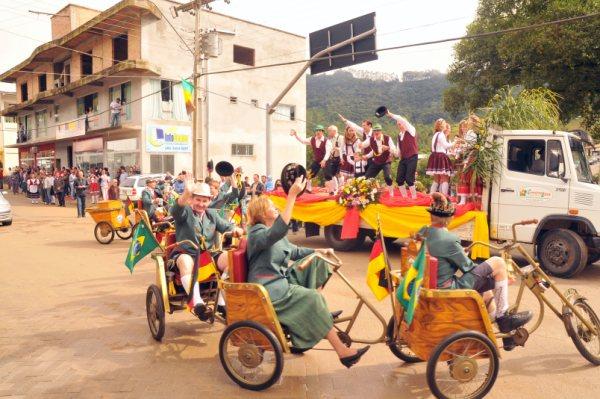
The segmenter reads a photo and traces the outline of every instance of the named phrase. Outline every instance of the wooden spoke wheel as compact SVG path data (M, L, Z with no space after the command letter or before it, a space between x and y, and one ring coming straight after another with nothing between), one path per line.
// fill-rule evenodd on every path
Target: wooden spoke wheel
M594 365L600 365L600 320L586 300L582 298L578 298L573 305L588 323L595 327L596 332L590 331L578 317L565 306L563 312L563 319L567 332L581 355Z
M434 396L439 399L455 398L468 399L479 399L485 397L493 386L497 377L499 366L498 354L496 346L487 336L475 331L461 331L451 335L438 344L428 361L427 368L427 382Z
M274 334L262 324L247 320L233 323L226 328L221 337L219 345L219 354L221 363L227 374L231 379L243 388L256 391L264 390L279 380L283 369L283 351L280 343Z
M166 322L165 321L165 310L161 291L159 287L155 285L150 285L147 290L146 303L147 318L150 331L153 338L158 341L161 341L164 335Z
M418 357L408 346L406 342L401 338L399 332L394 340L394 317L392 316L388 323L386 332L387 344L391 352L397 357L407 363L413 363L422 362L423 360ZM402 320L402 325L404 325L404 320Z
M116 230L116 234L120 239L125 240L130 239L133 233L133 229L132 226L127 226L129 227L126 227L119 229Z
M110 243L114 240L115 232L111 225L107 222L102 221L97 223L95 227L94 232L95 237L98 242L105 245Z

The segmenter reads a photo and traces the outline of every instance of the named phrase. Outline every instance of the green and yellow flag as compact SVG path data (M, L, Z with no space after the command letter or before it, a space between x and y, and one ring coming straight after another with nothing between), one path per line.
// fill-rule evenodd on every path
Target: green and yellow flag
M191 114L195 109L194 92L194 85L190 82L182 78L181 82L185 104L187 115Z
M414 261L408 270L405 277L400 284L396 293L397 299L404 309L404 317L408 327L409 327L413 320L415 310L417 306L420 288L422 284L426 265L426 245L424 240Z
M133 234L132 241L125 261L125 265L132 273L135 265L143 258L159 245L151 230L147 225L145 221L141 220Z

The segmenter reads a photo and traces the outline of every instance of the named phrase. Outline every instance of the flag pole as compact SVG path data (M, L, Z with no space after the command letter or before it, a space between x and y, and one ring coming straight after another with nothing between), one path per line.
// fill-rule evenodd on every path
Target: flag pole
M381 227L381 222L379 213L377 213L377 232L382 245L384 256L385 269L386 281L388 286L388 290L390 294L391 306L392 306L394 322L394 327L396 327L396 307L394 299L395 292L394 294L391 272L391 270L384 238Z

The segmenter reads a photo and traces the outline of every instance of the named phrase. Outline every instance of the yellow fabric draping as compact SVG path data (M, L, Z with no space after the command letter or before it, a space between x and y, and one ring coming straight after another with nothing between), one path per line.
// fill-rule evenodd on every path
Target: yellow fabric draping
M371 204L360 212L360 216L372 229L377 229L377 216L379 215L382 231L384 236L403 238L410 237L411 233L417 232L420 228L430 222L429 214L424 206L401 207L390 207L380 204ZM328 199L327 201L308 203L296 203L294 207L292 217L300 221L314 223L324 226L335 224L341 221L346 213L346 208ZM472 241L489 242L489 233L486 214L481 211L468 211L462 215L454 217L449 226L450 230L474 220L474 225ZM489 247L482 245L475 245L471 252L472 259L490 257ZM285 207L286 199L278 196L269 196L276 207L281 210Z

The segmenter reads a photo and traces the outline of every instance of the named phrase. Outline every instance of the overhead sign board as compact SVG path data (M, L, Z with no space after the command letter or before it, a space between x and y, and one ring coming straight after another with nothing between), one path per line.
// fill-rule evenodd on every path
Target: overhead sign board
M146 127L146 151L150 153L174 153L191 152L191 126L172 126L166 125L148 124Z
M311 65L311 74L316 74L362 63L378 59L376 48L376 43L375 32L373 34L342 47L324 55L327 59L316 61ZM356 36L369 31L375 28L375 12L328 27L321 30L310 33L309 37L310 51L311 58L321 51Z

